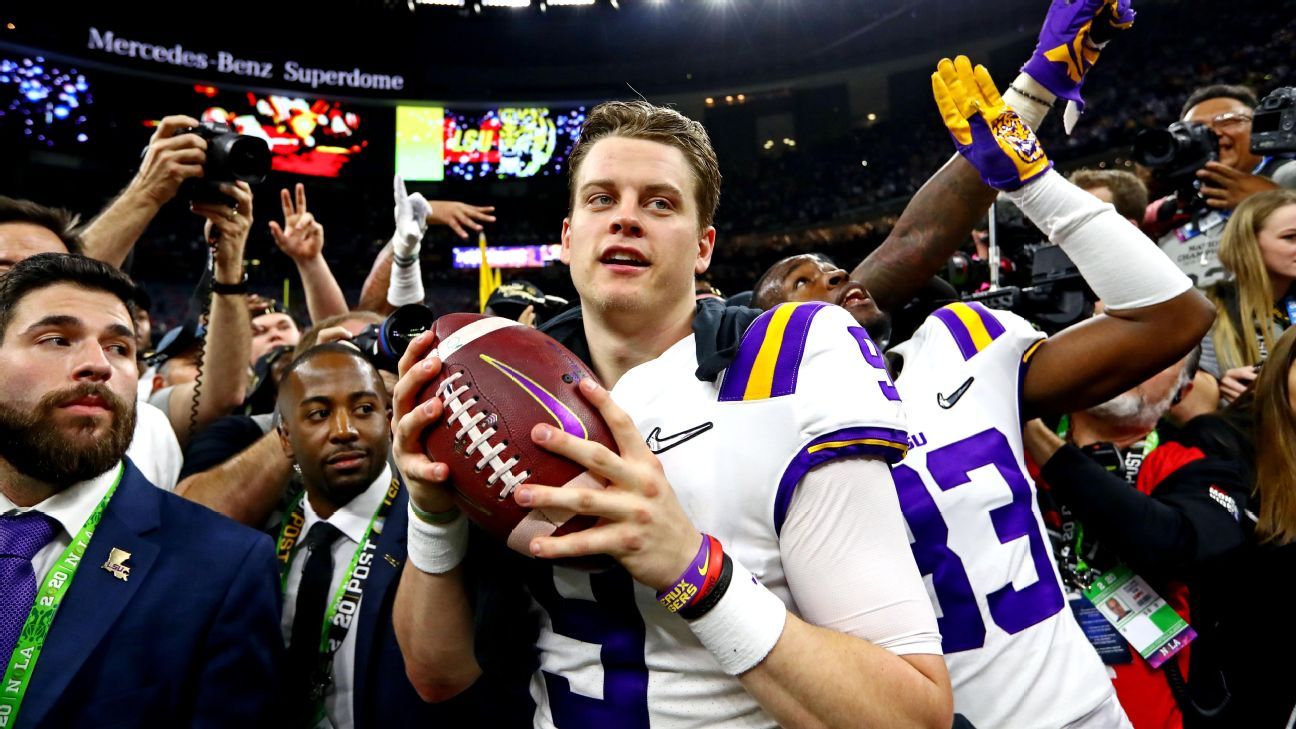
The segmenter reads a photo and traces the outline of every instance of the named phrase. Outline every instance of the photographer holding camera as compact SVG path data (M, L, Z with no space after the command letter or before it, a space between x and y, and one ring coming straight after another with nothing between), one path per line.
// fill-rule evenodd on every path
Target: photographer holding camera
M1159 247L1194 280L1197 287L1205 289L1229 277L1219 260L1219 244L1227 219L1239 203L1254 194L1283 187L1296 189L1296 167L1289 158L1255 154L1252 142L1252 121L1259 100L1248 86L1214 85L1195 89L1184 104L1179 120L1166 131L1143 132L1135 142L1135 160L1151 169L1155 179L1175 192L1149 205L1144 220L1146 231L1158 240Z
M207 159L208 142L200 135L181 133L199 125L198 120L183 114L162 118L151 138L137 173L122 192L82 232L86 255L120 267L128 256L136 242L163 206L177 196L182 183L187 179L202 177Z

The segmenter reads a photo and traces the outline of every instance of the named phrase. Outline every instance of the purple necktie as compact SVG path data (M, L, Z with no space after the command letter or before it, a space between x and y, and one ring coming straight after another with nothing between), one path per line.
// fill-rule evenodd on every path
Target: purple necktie
M51 541L58 528L57 522L39 511L30 511L10 516L0 516L0 657L6 667L37 594L37 581L32 564L33 557Z

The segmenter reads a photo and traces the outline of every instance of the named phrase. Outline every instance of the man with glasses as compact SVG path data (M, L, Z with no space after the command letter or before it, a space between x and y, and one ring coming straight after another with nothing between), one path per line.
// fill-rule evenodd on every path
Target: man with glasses
M1206 125L1218 139L1218 158L1196 172L1202 205L1184 211L1174 195L1155 201L1149 206L1145 220L1151 235L1158 236L1158 244L1202 289L1211 286L1228 276L1218 258L1219 241L1230 213L1243 200L1254 194L1279 187L1296 188L1296 165L1290 165L1291 159L1282 157L1262 157L1251 153L1251 128L1253 112L1258 103L1257 95L1249 87L1232 85L1213 85L1196 89L1187 99L1180 116L1182 121Z

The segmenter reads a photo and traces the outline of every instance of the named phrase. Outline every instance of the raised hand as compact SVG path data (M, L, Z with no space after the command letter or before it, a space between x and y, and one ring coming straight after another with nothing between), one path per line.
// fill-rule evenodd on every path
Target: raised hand
M282 226L276 221L269 221L269 227L276 244L283 252L295 261L303 261L321 256L324 243L324 228L307 209L307 203L304 185L298 182L295 187L295 202L287 189L282 189L280 197L285 222Z
M225 267L236 268L241 276L242 258L252 221L252 195L250 186L245 182L240 181L232 183L221 183L220 191L236 202L233 206L210 202L195 202L190 207L191 211L207 219L204 229L205 238L212 247L218 274ZM226 280L222 283L237 283Z
M470 230L478 232L483 230L481 223L495 222L494 206L476 206L461 202L442 200L435 200L429 202L430 208L427 218L428 224L448 225L461 239L468 239Z
M1005 191L1015 190L1051 169L1053 163L1048 159L1033 132L1010 107L1005 104L986 69L979 65L974 68L966 56L959 56L953 61L942 59L931 79L935 101L960 154L975 167L985 183L993 188Z
M424 431L438 423L442 416L441 398L431 397L421 404L417 402L418 395L437 377L441 369L441 359L428 355L435 341L435 334L429 331L420 335L412 341L398 364L398 379L392 393L392 413L393 457L398 469L405 479L412 500L419 509L433 513L448 512L456 507L448 485L449 469L446 464L434 461L426 455L422 443Z
M396 233L393 239L394 252L398 258L408 258L417 254L423 236L427 229L428 204L421 194L408 195L402 176L397 175L394 179L394 193L395 207L394 212Z
M190 177L201 177L206 159L207 141L195 134L179 134L181 130L197 126L198 120L183 114L163 118L150 139L139 170L128 188L143 195L155 205L161 206L175 197L182 182Z
M607 554L617 559L636 580L660 592L672 585L696 556L703 537L687 516L667 479L661 463L647 446L632 419L613 402L608 392L588 377L580 382L580 392L599 410L615 439L619 454L594 441L578 438L548 424L538 424L532 431L532 440L547 450L580 464L607 483L603 490L565 488L526 484L513 493L519 505L534 508L556 508L602 518L596 526L565 536L535 538L530 545L533 556L551 558Z
M1086 76L1095 63L1103 46L1118 32L1132 26L1135 16L1130 0L1053 0L1041 29L1037 45L1031 57L1021 69L1057 96L1075 102L1080 111L1085 106L1080 92Z

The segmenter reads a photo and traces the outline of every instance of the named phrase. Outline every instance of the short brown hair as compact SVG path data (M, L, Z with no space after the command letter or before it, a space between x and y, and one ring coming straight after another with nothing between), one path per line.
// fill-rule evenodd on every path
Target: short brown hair
M48 229L58 237L69 253L80 255L84 247L80 236L75 230L79 220L79 216L65 209L49 207L31 201L0 196L0 224L9 223L27 223Z
M1100 187L1107 187L1111 192L1114 207L1121 216L1136 221L1142 221L1148 205L1148 192L1144 183L1135 174L1121 170L1100 170L1087 168L1074 171L1068 179L1077 186L1088 191Z
M670 108L657 106L642 100L605 102L592 109L583 125L579 139L570 156L568 173L571 196L570 205L574 208L578 173L585 156L596 142L609 137L618 137L651 141L675 147L683 153L694 173L695 196L701 228L705 228L713 224L720 197L721 176L716 155L705 128L699 123Z

